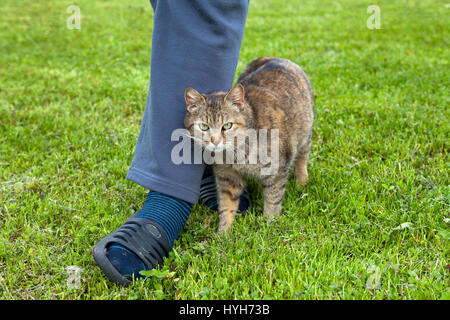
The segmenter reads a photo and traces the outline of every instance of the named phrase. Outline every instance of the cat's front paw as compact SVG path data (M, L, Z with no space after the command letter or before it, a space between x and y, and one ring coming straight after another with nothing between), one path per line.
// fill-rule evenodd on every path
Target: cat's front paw
M275 205L277 206L271 205L265 205L264 210L264 215L271 221L276 217L280 216L282 208L281 209L281 205Z
M297 182L299 187L304 187L308 185L308 173L306 172L303 173L298 175L297 178Z
M219 212L221 212L219 218L219 225L217 233L219 234L227 232L231 227L234 220L236 211L231 209L220 209L219 207Z
M267 218L269 222L274 220L276 218L280 216L280 215L279 211L278 213L268 213L264 212L265 217Z
M219 235L224 234L228 232L229 229L230 231L231 225L232 224L220 224L217 231L217 235L218 233Z

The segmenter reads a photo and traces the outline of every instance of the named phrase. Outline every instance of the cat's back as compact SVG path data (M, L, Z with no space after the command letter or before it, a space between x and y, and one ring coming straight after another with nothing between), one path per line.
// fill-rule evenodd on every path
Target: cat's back
M244 86L245 92L245 98L255 112L256 120L266 127L272 125L267 121L287 122L286 124L294 124L305 120L309 122L312 121L313 115L314 97L309 79L305 72L296 64L290 60L278 58L261 57L251 62L241 74L237 81Z
M308 77L301 67L287 59L277 58L261 57L251 62L240 75L237 81L245 86L252 86L266 89L270 89L274 91L282 91L286 86L290 88L295 87L300 90L312 95L312 88Z

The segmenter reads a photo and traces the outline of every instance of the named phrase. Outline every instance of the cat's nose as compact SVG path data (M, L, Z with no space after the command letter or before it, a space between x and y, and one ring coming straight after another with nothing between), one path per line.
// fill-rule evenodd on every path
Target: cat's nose
M215 145L217 146L221 141L221 138L219 137L211 136L211 142Z

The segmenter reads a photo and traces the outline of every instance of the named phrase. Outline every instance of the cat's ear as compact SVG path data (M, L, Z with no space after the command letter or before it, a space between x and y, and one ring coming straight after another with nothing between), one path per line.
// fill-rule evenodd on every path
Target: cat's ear
M230 102L234 105L241 109L243 108L245 100L244 99L245 94L244 87L239 83L238 83L228 92L224 98L225 101L229 101Z
M192 88L187 88L185 91L185 98L187 109L190 113L198 104L202 103L205 103L206 101L203 95L199 93L199 92Z

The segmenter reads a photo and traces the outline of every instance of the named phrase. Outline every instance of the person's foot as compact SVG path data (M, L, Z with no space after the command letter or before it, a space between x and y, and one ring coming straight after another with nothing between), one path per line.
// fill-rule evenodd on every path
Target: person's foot
M127 285L134 279L144 277L139 272L154 268L167 257L175 239L190 215L193 205L185 201L168 196L155 191L150 191L142 208L139 212L129 219L117 230L100 241L94 249L94 257L97 263L111 281Z
M211 166L207 166L203 175L201 185L200 192L199 201L209 208L212 212L218 211L218 205L216 185L215 180ZM245 187L240 197L238 211L243 215L252 210L252 202L249 193Z
M172 248L174 241L191 213L193 205L185 201L154 191L150 191L141 210L128 220L114 232L102 239L94 248L94 257L96 262L110 280L123 285L129 285L133 279L144 277L140 272L152 269L162 262ZM211 167L207 166L202 181L199 200L213 211L218 211L218 206L215 181ZM252 203L248 193L245 188L240 197L239 211L243 214L252 209Z

